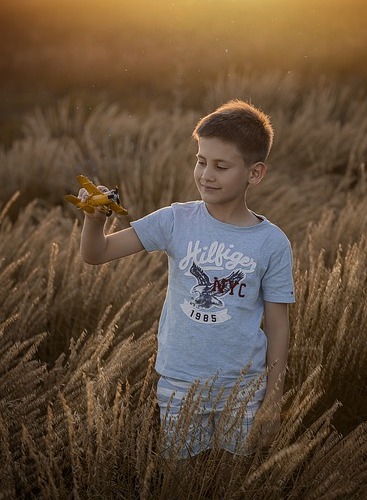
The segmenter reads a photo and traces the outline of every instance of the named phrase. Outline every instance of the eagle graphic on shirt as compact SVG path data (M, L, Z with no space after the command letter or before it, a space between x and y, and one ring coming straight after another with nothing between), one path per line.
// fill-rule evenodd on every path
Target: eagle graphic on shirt
M194 306L205 309L209 309L215 306L218 307L224 307L224 302L219 298L228 294L244 277L244 273L240 270L234 271L228 276L220 279L216 278L212 282L208 275L194 262L193 262L190 269L190 273L196 278L197 284L193 286L190 292L194 295L190 303Z

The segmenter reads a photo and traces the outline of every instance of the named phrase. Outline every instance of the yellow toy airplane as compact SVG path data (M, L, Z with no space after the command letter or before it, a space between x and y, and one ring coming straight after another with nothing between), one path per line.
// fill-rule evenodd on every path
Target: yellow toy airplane
M119 214L125 215L128 213L126 209L121 206L120 202L119 193L117 188L104 192L100 191L88 178L83 175L78 175L77 179L81 187L85 188L89 194L85 200L83 200L73 195L68 195L64 198L69 202L88 213L94 213L96 207L105 212L107 216L111 215L113 211Z

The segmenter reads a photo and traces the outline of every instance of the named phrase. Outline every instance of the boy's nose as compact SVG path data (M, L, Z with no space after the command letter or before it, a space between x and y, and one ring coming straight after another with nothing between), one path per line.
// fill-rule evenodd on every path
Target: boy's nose
M207 166L204 170L202 175L202 179L205 181L211 181L215 180L215 178L214 174L213 169Z

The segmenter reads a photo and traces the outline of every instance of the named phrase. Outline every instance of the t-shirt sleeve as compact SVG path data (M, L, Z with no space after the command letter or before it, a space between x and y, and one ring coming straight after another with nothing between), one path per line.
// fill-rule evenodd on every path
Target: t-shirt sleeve
M292 267L292 252L290 244L288 242L287 246L274 253L270 258L268 267L263 277L262 282L263 299L268 302L287 303L294 303L295 301L294 287Z
M174 220L172 207L164 207L138 220L131 222L131 225L137 234L144 248L149 252L158 250L167 251L170 243L173 230L173 224Z

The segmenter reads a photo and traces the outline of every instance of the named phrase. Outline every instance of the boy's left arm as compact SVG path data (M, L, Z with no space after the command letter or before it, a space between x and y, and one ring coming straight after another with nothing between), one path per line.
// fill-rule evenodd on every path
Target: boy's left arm
M262 429L261 434L262 446L269 446L272 442L280 427L280 409L278 404L283 396L285 373L288 358L289 340L289 323L288 304L282 303L265 302L264 307L264 331L267 337L267 355L266 360L269 371L267 378L267 387L265 397L262 406L259 411L259 416L258 423Z

